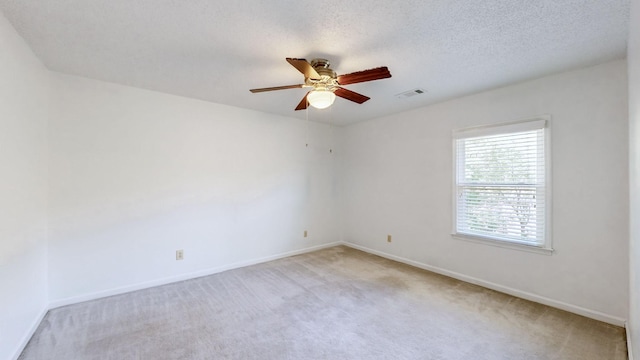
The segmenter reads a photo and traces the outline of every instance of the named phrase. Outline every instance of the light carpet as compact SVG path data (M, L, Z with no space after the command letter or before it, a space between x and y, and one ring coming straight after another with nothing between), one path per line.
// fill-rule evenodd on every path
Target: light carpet
M346 247L340 246L204 277L55 309L48 313L21 356L20 360L43 359L327 359L419 359L442 360L469 359L539 359L614 360L627 358L624 329L425 271Z

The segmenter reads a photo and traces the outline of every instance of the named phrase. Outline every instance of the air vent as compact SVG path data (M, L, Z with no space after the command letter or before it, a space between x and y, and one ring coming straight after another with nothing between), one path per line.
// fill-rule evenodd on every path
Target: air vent
M400 99L404 99L419 95L426 93L426 90L425 90L421 88L414 88L416 89L409 90L395 95L396 98Z

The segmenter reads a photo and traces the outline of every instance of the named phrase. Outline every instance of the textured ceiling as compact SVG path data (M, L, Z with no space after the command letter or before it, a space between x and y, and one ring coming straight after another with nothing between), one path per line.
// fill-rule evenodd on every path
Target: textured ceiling
M266 112L314 120L331 118L336 124L346 124L403 111L459 96L573 68L586 66L624 57L626 52L629 4L627 0L433 0L374 1L370 0L331 1L197 0L184 1L167 0L0 0L0 9L50 70ZM304 77L285 61L286 57L314 58L323 57L331 60L333 69L340 74L388 65L393 78L345 86L372 98L361 106L339 98L330 110L292 111L307 91L300 88L252 95L247 89L301 83ZM418 87L428 90L426 94L399 100L393 95Z

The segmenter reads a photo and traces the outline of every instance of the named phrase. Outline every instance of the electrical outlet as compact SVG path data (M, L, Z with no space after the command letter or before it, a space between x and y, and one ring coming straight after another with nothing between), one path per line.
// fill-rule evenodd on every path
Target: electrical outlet
M308 237L308 233L307 230L304 230L304 236L305 238Z
M176 260L183 260L184 258L184 251L182 250L177 250L176 253Z
M392 235L387 235L387 242L391 243L392 241Z

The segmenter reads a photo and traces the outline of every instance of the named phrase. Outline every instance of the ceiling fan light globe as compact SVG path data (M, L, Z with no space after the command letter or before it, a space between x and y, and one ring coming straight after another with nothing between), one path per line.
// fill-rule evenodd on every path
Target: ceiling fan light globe
M332 105L335 100L335 95L332 91L324 90L315 90L308 93L307 99L310 105L318 109L323 109L327 108Z

